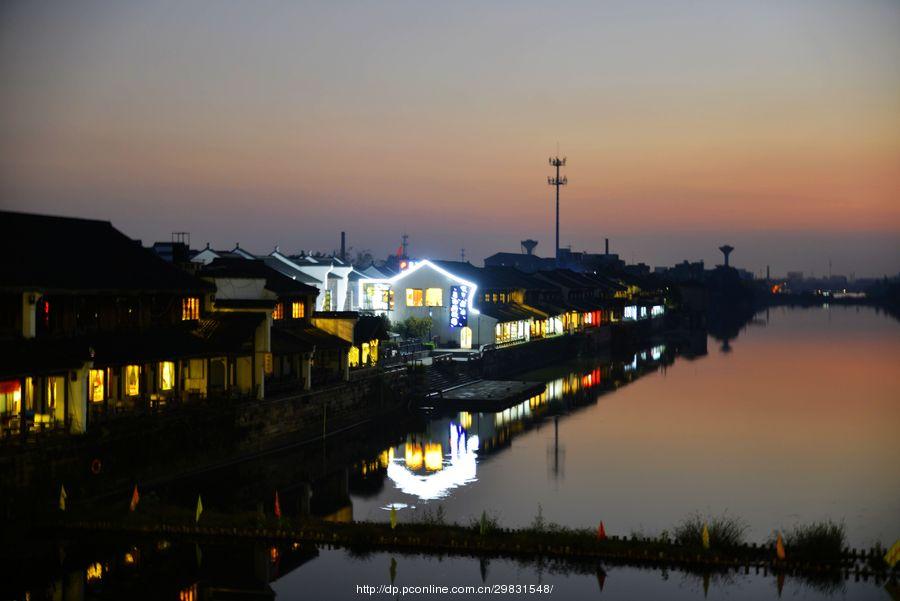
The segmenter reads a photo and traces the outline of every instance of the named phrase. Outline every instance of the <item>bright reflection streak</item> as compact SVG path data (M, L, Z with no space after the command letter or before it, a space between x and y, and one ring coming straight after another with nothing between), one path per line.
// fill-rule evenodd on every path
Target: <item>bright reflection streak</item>
M433 500L443 498L453 489L476 481L477 465L476 461L479 439L476 434L466 439L466 431L451 422L450 429L450 453L441 470L423 475L419 475L410 470L405 461L391 461L387 468L387 475L402 492L416 497L421 500Z

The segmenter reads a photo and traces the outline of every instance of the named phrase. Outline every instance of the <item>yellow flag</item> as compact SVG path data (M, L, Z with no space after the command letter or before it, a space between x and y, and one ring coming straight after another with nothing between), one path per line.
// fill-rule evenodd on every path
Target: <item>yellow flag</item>
M201 497L198 493L198 499L196 508L195 519L195 523L199 523L199 520L201 515L203 511L203 506L201 498Z
M785 550L781 533L780 532L777 534L776 545L776 555L779 560L785 560L786 556Z
M391 529L395 529L397 524L397 516L396 509L392 504L390 512L390 521Z
M889 550L885 556L884 560L892 569L900 560L900 539L898 539Z
M702 544L704 549L710 549L710 537L707 525L708 524L704 523L702 534Z
M59 507L61 511L66 511L66 504L67 494L65 489L62 484L60 490L59 503Z

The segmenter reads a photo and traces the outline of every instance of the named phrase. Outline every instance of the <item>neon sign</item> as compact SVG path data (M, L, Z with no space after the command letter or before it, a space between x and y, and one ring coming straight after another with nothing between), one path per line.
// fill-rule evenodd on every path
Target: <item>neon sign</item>
M464 285L450 287L450 327L455 328L466 327L469 308L469 286Z

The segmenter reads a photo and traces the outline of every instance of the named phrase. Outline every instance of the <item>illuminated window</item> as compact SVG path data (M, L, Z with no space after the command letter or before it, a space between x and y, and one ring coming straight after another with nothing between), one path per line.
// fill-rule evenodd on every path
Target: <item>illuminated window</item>
M199 319L200 306L199 303L199 298L195 297L185 297L182 302L182 320L195 320Z
M160 390L167 391L174 389L175 375L175 369L174 362L165 361L160 363Z
M498 295L497 293L493 293L492 296L492 302L497 303L498 301Z
M348 363L350 367L359 367L360 352L359 348L356 346L351 346L348 352Z
M19 380L0 381L0 415L16 415L20 413L21 401L21 384Z
M303 302L296 301L292 302L291 310L292 318L297 319L303 318L305 315L305 307Z
M361 363L364 365L368 365L377 363L378 355L378 339L373 339L366 343L362 343L361 347Z
M406 288L406 305L409 307L419 307L423 306L423 289Z
M438 307L442 306L442 288L429 288L425 290L425 305L431 307Z
M323 310L328 311L332 311L332 294L330 290L326 290L325 293L323 306Z
M284 315L284 308L282 303L277 303L274 308L273 313L273 319L278 320L283 319Z
M205 377L205 368L206 362L202 359L190 359L187 364L187 372L186 377L190 379L201 379Z
M101 369L91 369L89 373L89 400L92 402L102 402L104 399L105 385L105 372Z
M484 303L485 302L490 302L491 297L490 293L485 293L483 296Z
M60 382L63 378L51 376L47 378L46 399L46 405L47 409L55 409L57 405L58 390Z
M137 396L140 391L140 366L136 365L127 365L125 368L125 392L127 396Z
M505 303L507 300L506 294L504 293L500 293L499 298L501 303Z

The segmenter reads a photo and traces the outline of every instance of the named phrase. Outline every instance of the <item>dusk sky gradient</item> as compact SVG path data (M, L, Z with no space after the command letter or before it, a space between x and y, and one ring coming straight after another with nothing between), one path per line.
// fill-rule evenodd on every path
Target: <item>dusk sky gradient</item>
M604 236L624 259L663 265L686 259L720 262L719 244L734 244L733 263L754 270L826 272L831 258L835 274L894 275L900 270L900 8L898 0L818 0L558 2L435 2L117 1L32 2L6 0L0 9L0 206L9 209L102 218L144 243L169 239L171 231L190 231L194 245L230 248L238 241L250 251L335 249L342 229L353 247L384 256L396 248L405 229L413 255L456 259L462 246L475 264L494 251L519 251L519 239L536 238L539 254L552 255L553 208L547 159L558 148L570 159L562 201L562 243L578 250L602 250Z

